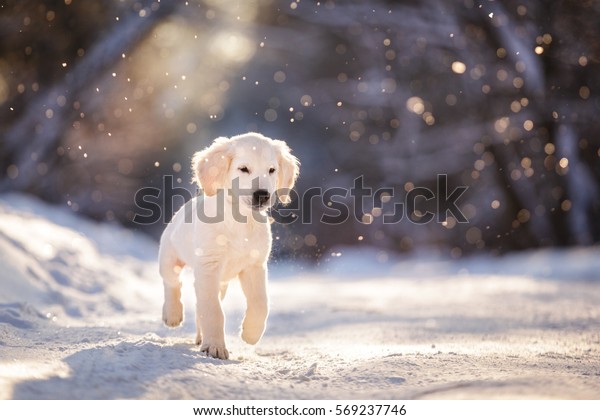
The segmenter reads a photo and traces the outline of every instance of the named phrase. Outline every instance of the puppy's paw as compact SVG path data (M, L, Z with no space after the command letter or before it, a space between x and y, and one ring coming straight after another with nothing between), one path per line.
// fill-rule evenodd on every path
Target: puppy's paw
M174 300L176 301L165 302L163 306L163 320L166 326L171 327L175 327L180 326L183 320L183 304L178 300Z
M201 347L201 352L204 352L211 357L225 360L229 359L229 353L224 344L220 345L218 344L204 343Z
M262 336L264 331L264 327L247 327L243 326L242 329L241 336L242 340L249 344L254 345L260 340Z

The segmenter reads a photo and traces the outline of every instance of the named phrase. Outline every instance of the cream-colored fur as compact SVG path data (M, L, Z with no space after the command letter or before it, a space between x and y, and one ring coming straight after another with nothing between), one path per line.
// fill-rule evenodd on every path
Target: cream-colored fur
M197 334L196 343L210 356L222 359L229 358L224 335L224 315L221 305L230 280L238 277L247 303L241 334L242 339L249 344L256 344L263 335L269 310L267 292L267 261L271 248L271 231L266 211L274 201L275 193L279 191L280 199L285 204L290 198L284 193L292 188L298 175L299 164L284 141L270 139L255 132L228 138L218 138L210 146L194 155L192 164L196 182L202 187L204 194L191 200L175 214L161 237L159 253L159 269L163 279L165 298L163 309L163 320L167 326L176 327L183 322L183 311L179 273L186 264L193 269L197 302L196 315ZM270 194L270 200L258 208L252 200L252 195L257 189ZM239 193L232 187L239 181Z

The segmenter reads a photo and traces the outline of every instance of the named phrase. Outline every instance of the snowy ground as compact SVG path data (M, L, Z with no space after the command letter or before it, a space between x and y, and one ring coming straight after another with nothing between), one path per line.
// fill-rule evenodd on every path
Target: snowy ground
M377 264L369 251L356 254L348 251L317 271L284 262L274 263L270 290L272 310L266 335L256 348L245 344L236 336L244 307L238 284L231 287L225 303L230 361L207 358L194 346L193 301L190 272L184 288L187 320L181 329L171 330L160 325L162 289L155 262L156 243L118 227L91 223L60 209L20 196L0 196L0 399L288 399L523 398L600 399L600 261L598 248L520 254L494 260L481 258L452 263L424 259Z

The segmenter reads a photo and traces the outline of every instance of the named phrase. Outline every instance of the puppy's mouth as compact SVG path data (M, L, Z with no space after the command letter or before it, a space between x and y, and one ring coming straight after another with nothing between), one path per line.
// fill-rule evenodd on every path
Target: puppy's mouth
M270 208L270 204L269 203L263 204L251 204L251 203L249 204L252 209L252 210L261 211L267 210Z
M243 199L242 201L244 205L253 210L254 211L263 211L268 210L271 206L269 202L261 204L254 203L253 204L252 199Z

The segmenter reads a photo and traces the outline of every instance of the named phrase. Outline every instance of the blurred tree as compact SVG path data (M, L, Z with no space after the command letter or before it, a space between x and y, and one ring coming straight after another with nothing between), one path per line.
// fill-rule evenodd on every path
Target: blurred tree
M309 158L303 172L304 185L352 185L351 179L362 175L372 188L395 187L396 200L405 200L405 192L419 185L435 190L436 174L448 174L450 187L464 184L470 187L460 204L471 223L460 224L450 217L445 223L413 224L406 219L395 225L383 225L379 209L367 216L368 227L349 220L344 227L318 225L305 227L304 232L316 233L322 245L363 242L406 251L416 246L437 243L455 256L482 248L496 252L527 247L595 243L600 236L597 214L600 209L598 139L600 128L594 119L600 108L597 93L600 16L598 2L473 1L447 2L434 0L419 2L322 2L320 7L297 3L296 7L284 8L271 20L265 38L269 49L260 50L247 79L264 81L266 75L284 73L283 89L272 83L265 90L246 83L235 96L241 114L261 99L264 104L281 103L280 109L293 105L289 117L295 118L293 134ZM290 131L287 117L274 122L281 133ZM435 206L421 206L420 212L435 211Z
M175 2L169 0L158 3L154 1L109 3L100 1L79 2L57 1L27 1L5 1L0 9L3 22L0 49L4 69L2 77L10 88L4 100L9 105L2 108L2 142L0 146L0 162L4 176L0 184L0 190L16 190L29 192L51 201L64 201L72 186L88 189L91 196L93 182L87 172L80 165L72 163L76 159L66 138L69 131L79 129L88 109L93 113L93 89L97 93L122 60L140 43L155 26L175 10ZM84 212L97 217L106 215L94 209L92 204L84 204ZM107 140L99 140L101 149L109 153L115 150Z
M360 223L351 218L340 226L318 223L321 215L335 213L326 202L312 201L313 224L294 223L279 228L279 251L316 256L337 245L368 244L399 252L432 245L455 257L479 250L498 252L529 247L597 243L600 237L600 125L594 120L599 111L600 3L591 0L423 1L252 1L70 2L3 2L0 50L0 163L1 189L29 191L54 201L70 200L81 213L129 222L134 214L134 192L143 185L159 185L162 174L174 174L179 186L189 185L188 157L216 137L254 130L287 140L303 161L299 192L315 186L352 188L355 178L363 176L366 187L393 189L394 197L374 206L366 201ZM435 204L420 199L416 211L397 224L383 224L383 217L416 186L436 190L437 174L447 174L449 192L462 184L470 187L458 203L470 223L460 223L451 215L442 215L442 223L417 224L426 211L437 212ZM353 206L349 196L334 198ZM161 231L161 223L144 229Z

